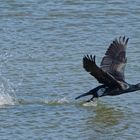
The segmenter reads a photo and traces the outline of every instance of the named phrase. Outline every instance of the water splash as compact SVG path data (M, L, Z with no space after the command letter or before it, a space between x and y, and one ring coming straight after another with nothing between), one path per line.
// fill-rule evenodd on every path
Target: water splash
M93 101L88 102L81 104L84 106L92 106L96 107L98 104L98 100L96 99Z
M14 89L12 88L9 81L5 78L1 76L0 77L0 106L7 105L16 105L14 104L18 103L18 101L16 97Z
M9 95L5 94L1 94L0 97L0 106L7 105L15 105L15 101L16 102L14 98L8 94Z
M9 48L8 50L7 50L4 52L0 52L0 106L7 105L15 105L18 101L16 97L14 87L13 89L12 83L8 80L10 79L6 79L2 74L2 71L5 69L3 69L8 62L12 56L10 52L11 52Z

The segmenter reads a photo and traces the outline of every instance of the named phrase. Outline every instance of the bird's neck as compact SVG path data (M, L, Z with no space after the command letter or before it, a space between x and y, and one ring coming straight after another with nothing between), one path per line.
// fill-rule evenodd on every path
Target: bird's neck
M139 90L140 90L140 88L137 88L136 85L129 85L129 87L127 89L123 90L120 91L120 94L131 92L133 92Z

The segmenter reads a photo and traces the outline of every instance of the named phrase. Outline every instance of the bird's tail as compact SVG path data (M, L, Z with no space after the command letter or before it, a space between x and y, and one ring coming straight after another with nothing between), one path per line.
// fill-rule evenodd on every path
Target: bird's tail
M91 95L91 92L86 92L88 93L85 93L75 98L75 100L76 100L82 97L86 96Z

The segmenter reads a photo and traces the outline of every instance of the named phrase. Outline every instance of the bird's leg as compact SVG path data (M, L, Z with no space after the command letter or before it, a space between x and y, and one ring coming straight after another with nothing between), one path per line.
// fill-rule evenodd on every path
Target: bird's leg
M94 95L92 98L86 101L87 102L93 101L94 97Z

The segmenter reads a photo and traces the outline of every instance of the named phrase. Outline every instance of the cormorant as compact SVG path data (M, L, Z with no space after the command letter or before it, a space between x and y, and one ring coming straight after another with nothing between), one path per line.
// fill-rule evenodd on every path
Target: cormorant
M95 88L75 98L76 99L78 99L84 96L91 95L92 95L92 98L89 100L87 101L91 101L95 98L96 98L104 96L112 96L119 95L124 93L131 92L138 90L140 90L140 83L139 83L135 85L129 84L125 81L125 78L124 71L127 60L126 55L126 49L129 38L123 37L120 36L119 38L114 40L110 45L105 54L101 62L100 67L97 66L95 60L95 55L94 57L91 55L87 55L83 57L83 68L93 76L95 77L98 82L102 84Z

